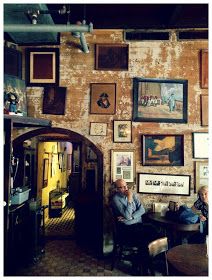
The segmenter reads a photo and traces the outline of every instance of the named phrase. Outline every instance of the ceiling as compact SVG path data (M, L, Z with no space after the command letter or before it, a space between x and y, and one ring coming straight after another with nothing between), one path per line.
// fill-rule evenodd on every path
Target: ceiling
M52 25L57 24L74 24L78 21L86 20L86 24L92 23L94 29L160 29L182 29L187 28L191 29L196 28L208 28L208 4L4 4L4 24L8 25L13 24L15 29L15 26L19 24L32 24L32 14L35 10L41 12L37 17L37 24L48 24ZM13 32L5 33L5 39L10 40L20 45L35 44L54 44L58 43L59 37L57 32L42 33L42 32L35 33L25 32L23 29L23 32Z

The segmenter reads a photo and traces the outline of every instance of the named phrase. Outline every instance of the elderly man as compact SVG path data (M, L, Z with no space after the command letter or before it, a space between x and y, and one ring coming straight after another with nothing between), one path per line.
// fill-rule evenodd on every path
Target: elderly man
M151 225L142 223L142 215L146 212L143 206L135 193L132 192L128 187L126 183L123 179L118 179L115 183L116 191L112 197L111 201L111 205L118 224L119 233L122 236L123 240L132 241L138 247L139 253L137 261L140 261L142 265L143 274L147 276L148 256L148 243L155 239L159 237L156 231Z

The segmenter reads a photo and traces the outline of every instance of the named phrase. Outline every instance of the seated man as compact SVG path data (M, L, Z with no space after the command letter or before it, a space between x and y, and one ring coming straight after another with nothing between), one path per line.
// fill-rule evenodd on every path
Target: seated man
M153 240L158 238L158 235L156 231L153 226L142 223L142 215L146 212L143 206L135 193L132 192L128 187L126 183L123 179L119 179L115 181L116 193L112 197L111 201L111 205L113 209L114 214L117 220L120 235L120 231L124 240L132 240L138 247L139 252L137 261L140 261L142 264L143 273L147 275L148 255L148 244Z

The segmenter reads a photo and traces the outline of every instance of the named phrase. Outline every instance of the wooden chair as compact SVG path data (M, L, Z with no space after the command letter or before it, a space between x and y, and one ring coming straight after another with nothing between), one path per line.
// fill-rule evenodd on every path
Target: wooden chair
M167 257L166 253L168 249L168 242L167 237L163 237L155 240L149 243L148 247L149 253L149 262L150 260L149 266L151 274L155 276L155 265L154 263L155 257L159 255L160 254L164 253L165 261L166 274L167 276L169 275L168 264Z

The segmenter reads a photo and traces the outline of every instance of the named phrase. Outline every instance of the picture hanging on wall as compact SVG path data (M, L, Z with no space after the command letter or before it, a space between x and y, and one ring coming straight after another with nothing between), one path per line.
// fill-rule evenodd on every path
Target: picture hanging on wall
M129 45L127 44L96 44L95 63L95 69L98 70L122 71L127 71L128 69L128 63Z
M30 48L26 49L26 78L27 86L38 86L55 85L59 85L59 48Z
M132 141L132 124L131 120L114 120L113 127L114 125L113 141L119 143L131 143Z
M142 135L142 161L143 165L152 166L183 166L184 164L184 136L182 135L153 135L147 134L149 135Z
M91 86L90 105L90 113L93 114L115 114L116 108L116 84L114 83L92 83Z
M208 100L208 95L200 95L201 101L200 99L201 103L200 101L201 107L201 125L204 126L208 126L208 105L209 107Z
M133 97L134 100L133 105L133 121L144 122L156 122L179 123L187 123L187 98L188 80L177 80L157 79L153 79L137 78L137 77L133 79Z
M66 87L46 87L44 88L43 105L43 114L64 115L65 114L66 96Z
M193 157L197 159L208 159L209 155L209 134L206 132L195 132L191 135L193 135Z
M206 88L207 90L208 86L208 49L202 49L200 52L200 84L201 88Z
M107 134L107 123L93 122L91 122L90 125L90 135L95 136L106 136Z
M14 76L8 75L4 75L4 113L7 114L14 115L27 116L27 105L26 90L25 81L18 78Z
M208 161L196 161L195 164L195 192L198 193L199 188L202 186L208 186L209 174L209 170Z

